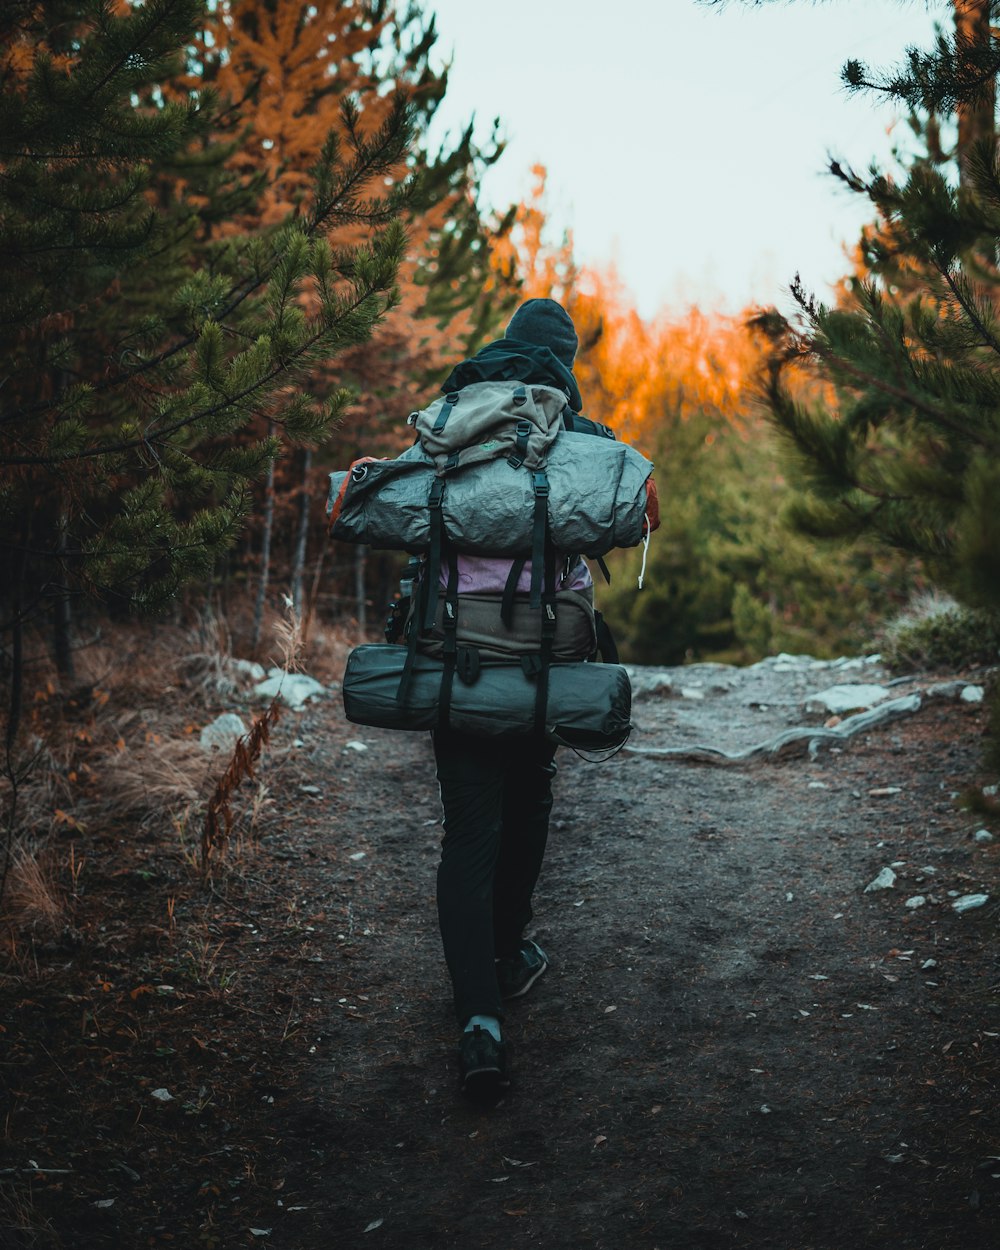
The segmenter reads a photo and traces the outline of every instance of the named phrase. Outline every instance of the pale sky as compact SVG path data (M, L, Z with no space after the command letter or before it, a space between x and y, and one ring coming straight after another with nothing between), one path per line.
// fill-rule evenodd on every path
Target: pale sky
M681 0L429 0L424 7L437 14L439 58L453 58L449 87L431 135L457 130L475 114L482 135L499 116L508 140L507 150L484 184L485 203L500 207L527 195L535 162L547 165L550 215L557 230L572 228L578 261L598 267L612 261L644 317L696 303L734 313L753 302L787 304L786 287L797 271L820 297L845 270L844 245L853 244L866 217L863 204L825 172L828 152L865 171L873 158L884 164L908 129L888 105L843 91L838 72L850 56L880 67L897 64L907 44L930 46L934 22L951 23L947 0L805 0L754 7L733 0L721 9Z

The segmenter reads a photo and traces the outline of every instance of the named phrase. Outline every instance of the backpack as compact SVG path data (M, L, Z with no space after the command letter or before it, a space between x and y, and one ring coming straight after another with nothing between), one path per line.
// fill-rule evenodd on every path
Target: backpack
M557 590L556 561L569 553L596 558L608 578L602 556L612 549L646 542L660 521L651 461L615 438L614 431L571 411L561 390L551 386L502 380L475 382L450 393L408 418L417 439L402 455L389 461L363 457L346 470L330 474L330 534L339 540L422 554L416 591L387 636L391 643L403 634L407 652L396 690L396 704L405 709L411 691L416 653L431 657L442 666L437 723L448 724L454 675L469 687L476 683L484 666L517 666L534 689L534 729L545 733L551 663L594 658L599 632L604 658L618 662L610 637L595 618L592 607L579 603L579 594ZM460 553L514 559L503 596L459 596L457 558ZM532 576L527 601L517 594L517 583L529 558Z

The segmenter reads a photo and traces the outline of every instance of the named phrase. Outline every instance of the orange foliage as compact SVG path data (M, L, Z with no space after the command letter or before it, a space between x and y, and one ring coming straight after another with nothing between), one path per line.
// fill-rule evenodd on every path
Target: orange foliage
M494 242L491 258L492 269L499 274L513 276L520 282L520 294L523 300L546 296L565 303L573 290L578 273L574 258L572 233L567 231L559 245L553 247L544 237L547 220L545 201L547 171L545 165L537 164L530 169L534 180L527 199L517 207L514 226L508 235Z
M650 452L664 424L704 412L722 421L743 428L752 417L756 378L764 359L766 344L745 330L746 313L732 318L691 308L679 314L666 310L650 322L642 319L613 267L600 270L580 266L574 258L572 235L568 232L557 245L546 241L545 167L533 167L534 182L527 200L519 207L512 237L496 250L495 264L513 267L522 279L522 298L547 297L561 301L573 317L581 343L574 369L583 396L586 416L612 426L623 437Z
M387 83L367 55L385 44L412 17L400 17L400 7L390 2L376 21L363 6L344 0L222 0L217 17L200 36L196 60L206 66L205 78L188 77L185 88L210 85L235 104L248 101L238 112L250 121L228 163L248 179L266 173L260 212L253 222L236 220L226 226L230 232L280 222L309 195L312 170L331 131L347 140L340 105L349 94L359 108L359 133L370 134L386 120L392 101L386 86L415 98L438 89L438 81L428 74ZM379 428L422 401L428 372L456 359L472 326L468 312L460 311L441 325L426 315L427 287L414 280L420 267L433 271L437 244L465 192L452 191L407 221L408 247L397 277L399 301L369 342L338 359L336 381L355 385L362 397L351 415L349 439L370 448L374 442L391 444L399 435ZM350 224L334 223L328 235L335 248L350 247L364 240L362 232ZM381 179L358 190L360 198L378 199L386 194L389 181ZM401 181L409 171L401 164L390 180Z

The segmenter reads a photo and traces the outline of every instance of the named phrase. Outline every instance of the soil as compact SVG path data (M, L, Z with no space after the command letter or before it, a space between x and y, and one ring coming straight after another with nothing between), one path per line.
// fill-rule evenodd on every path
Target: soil
M536 898L535 934L552 966L506 1020L515 1085L496 1107L481 1109L458 1094L450 997L436 929L434 886L440 815L428 739L346 725L335 698L282 718L259 774L270 792L253 837L231 846L209 885L199 880L174 832L92 831L75 841L82 859L69 928L55 937L21 940L7 969L1 1070L8 1090L0 1164L5 1247L281 1247L287 1250L544 1246L577 1250L884 1247L906 1250L995 1247L1000 1236L1000 1125L997 1114L1000 995L996 965L1000 843L976 843L970 835L990 822L959 807L959 792L996 780L981 773L982 706L929 697L915 714L834 745L726 768L625 752L599 767L562 750L550 849ZM711 666L637 673L634 746L749 746L802 719L803 694L834 682L885 679L873 664L843 668L780 659L746 671ZM982 892L991 902L961 915L954 897ZM863 887L893 864L894 887L867 893Z

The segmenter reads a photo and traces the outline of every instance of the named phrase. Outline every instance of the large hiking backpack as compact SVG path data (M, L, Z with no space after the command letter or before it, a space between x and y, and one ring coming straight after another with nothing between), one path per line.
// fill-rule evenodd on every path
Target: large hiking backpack
M420 554L422 567L406 624L406 648L358 648L349 661L343 689L349 720L424 729L428 720L478 732L544 732L564 742L569 731L581 746L621 737L628 732L627 679L623 671L586 674L587 701L594 707L591 723L574 701L573 728L558 720L560 708L549 708L551 668L592 657L595 630L574 628L587 608L557 589L557 561L571 554L599 558L615 547L639 545L659 521L651 461L616 439L612 430L573 413L558 388L514 381L474 382L409 416L418 439L396 460L362 459L330 478L330 533L340 540ZM490 627L488 597L458 595L458 554L476 554L513 559L508 585L491 608L497 627ZM453 701L455 673L466 688L476 686L484 669L502 666L478 692L487 706L483 716L465 690ZM530 590L526 598L516 591L526 561L531 560ZM510 716L496 715L498 691L507 691ZM428 693L436 684L438 697L432 713L427 707ZM570 649L581 636L588 639L577 656ZM391 716L386 711L388 686L393 685ZM560 677L558 691L573 688Z

